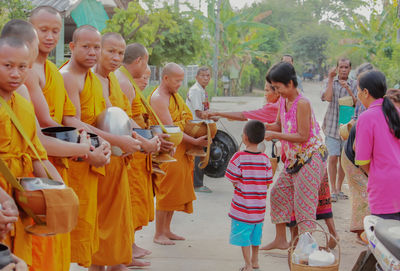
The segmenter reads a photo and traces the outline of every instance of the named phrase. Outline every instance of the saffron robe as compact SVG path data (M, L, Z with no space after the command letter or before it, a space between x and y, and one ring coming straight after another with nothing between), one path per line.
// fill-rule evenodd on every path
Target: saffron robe
M0 158L2 158L15 177L27 177L32 176L33 170L32 161L37 159L35 155L12 122L4 107L0 106ZM8 102L13 111L21 123L27 135L31 140L38 152L40 158L46 161L47 155L45 150L38 138L36 132L36 123L33 105L19 94L14 92ZM32 250L32 236L25 231L25 227L31 224L31 219L27 217L25 213L21 211L20 218L15 224L15 229L9 233L4 242L11 250L15 255L23 259L30 267L33 263ZM0 175L0 185L8 194L12 196L12 189L10 184Z
M128 171L133 215L134 228L138 231L142 227L148 225L148 222L154 221L154 194L152 176L152 167L151 154L147 154L139 152L133 154L134 159L131 160L130 167ZM145 129L150 127L145 121L143 115L147 113L141 101L140 94L140 89L135 89L136 94L131 106L132 110L132 118L140 127Z
M129 156L125 157L111 156L111 161L106 167L106 175L99 178L98 189L98 212L99 234L99 249L93 256L92 263L96 265L110 266L114 265L131 263L132 257L132 245L134 241L131 204L127 167L130 161ZM110 73L108 78L109 80L109 99L112 105L119 107L125 111L131 117L131 109L128 100L122 91L114 74Z
M41 270L49 270L70 271L71 253L70 234L66 233L50 237L44 237L32 236L33 242L33 257L35 258L34 262L40 263L39 265L30 267L30 271ZM62 76L55 64L47 59L45 65L45 85L42 91L48 105L51 118L59 124L62 125L63 116L76 116L76 111L75 107L69 98L66 90L64 86L64 81ZM54 165L63 179L66 185L68 185L68 158L49 157L49 161Z
M177 146L174 157L178 162L166 163L161 164L161 169L167 174L155 180L156 206L156 210L169 211L182 211L188 213L193 213L193 205L192 203L196 198L194 191L193 180L194 158L186 154L187 149L189 149L190 145L184 142L183 142ZM186 121L194 119L191 112L179 94L174 94L170 96L169 105L169 111L174 125L179 126L183 132ZM152 123L156 124L153 118ZM155 91L154 89L150 97Z
M87 162L78 162L70 160L68 173L69 179L69 186L73 188L79 199L79 214L77 226L71 233L71 262L75 262L85 267L89 267L92 263L92 256L99 248L98 223L97 194L99 177L105 175L104 167L98 168L92 166ZM107 107L103 97L101 81L89 70L86 77L84 87L80 94L81 121L94 126L97 116Z

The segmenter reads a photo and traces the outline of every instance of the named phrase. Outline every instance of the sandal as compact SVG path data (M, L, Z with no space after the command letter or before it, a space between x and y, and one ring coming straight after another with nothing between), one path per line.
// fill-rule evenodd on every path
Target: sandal
M340 193L338 195L339 199L346 200L350 198L342 192L338 192Z
M195 192L211 193L212 193L212 190L205 186L200 186L202 187L196 187L194 188Z
M332 195L331 193L331 202L337 202L338 201L338 197L337 194L333 193Z

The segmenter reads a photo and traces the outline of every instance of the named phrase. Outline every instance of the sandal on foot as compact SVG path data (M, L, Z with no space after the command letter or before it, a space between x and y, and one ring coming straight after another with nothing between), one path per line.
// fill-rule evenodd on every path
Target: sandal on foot
M200 186L202 187L196 187L194 188L195 192L211 193L212 193L212 190L205 186Z
M350 198L342 192L338 192L340 193L338 195L339 199L346 200Z
M332 195L331 193L331 202L337 202L338 201L338 197L337 194L333 193Z

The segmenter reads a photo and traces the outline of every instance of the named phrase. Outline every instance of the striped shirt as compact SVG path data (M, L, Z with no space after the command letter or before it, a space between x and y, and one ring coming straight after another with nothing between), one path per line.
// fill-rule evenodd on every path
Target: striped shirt
M235 185L235 188L230 211L229 216L234 219L247 223L260 223L264 221L265 214L268 185L272 183L272 177L273 179L271 164L267 155L259 152L257 153L246 151L239 151L233 155L226 170L225 177Z

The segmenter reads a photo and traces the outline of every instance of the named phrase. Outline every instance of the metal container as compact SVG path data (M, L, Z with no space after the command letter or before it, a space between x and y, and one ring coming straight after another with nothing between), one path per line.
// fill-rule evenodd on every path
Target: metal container
M0 269L2 269L11 263L13 263L14 262L9 249L6 245L0 244Z
M138 128L133 128L133 131L137 133L139 135L147 139L151 139L153 138L153 134L151 130Z
M65 141L75 143L79 142L78 141L78 136L79 136L76 128L74 127L58 126L60 127L50 127L42 129L42 133L48 136L49 136Z
M66 187L64 183L46 178L29 177L25 177L23 178L19 178L21 184L23 188L27 191L33 191L47 189L65 189Z
M104 110L97 118L96 123L96 127L106 132L116 135L121 135L119 136L126 135L131 136L133 127L131 121L129 117L121 108L117 107L109 107ZM112 155L119 156L123 155L123 151L119 147L115 146L111 146Z
M170 137L165 140L167 140L171 142L176 146L180 144L183 138L183 133L180 128L179 126L169 125L164 125L165 129L166 129L167 133ZM161 126L157 125L156 126L152 126L150 127L154 135L155 134L161 134L159 133L160 129L162 134Z

